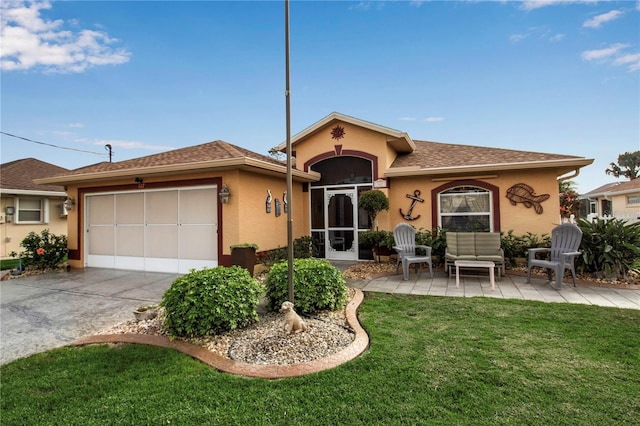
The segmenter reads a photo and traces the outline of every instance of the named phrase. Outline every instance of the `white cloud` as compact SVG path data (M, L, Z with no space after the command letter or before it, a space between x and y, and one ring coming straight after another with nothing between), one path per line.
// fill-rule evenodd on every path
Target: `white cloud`
M0 7L1 17L0 37L2 38L2 50L0 58L0 69L5 71L26 70L36 68L48 72L68 73L73 72L82 72L93 66L122 64L129 61L131 53L122 48L110 47L119 40L109 37L106 32L85 29L75 32L63 29L64 20L48 20L40 16L41 9L51 9L51 2L20 2L2 2ZM70 26L77 26L77 21L71 19Z
M435 122L439 122L444 121L444 118L442 117L426 117L428 118L424 118L422 121L431 123Z
M585 60L596 60L605 59L612 56L616 55L619 51L629 46L621 43L616 43L606 48L594 50L584 51L581 56Z
M528 37L529 37L530 34L513 34L509 37L509 41L512 43L517 43Z
M583 27L592 28L600 28L601 25L605 23L616 19L622 16L623 12L619 10L613 10L606 13L601 14L587 20L583 23Z
M399 120L402 121L414 121L417 119L414 117L400 117Z
M636 71L640 70L640 53L636 53L634 54L629 54L619 57L614 60L613 65L619 66L624 65L629 65L629 71Z
M549 37L549 41L553 42L557 42L562 40L565 38L565 34L563 34L559 33Z
M640 70L640 53L622 54L622 50L630 46L628 44L617 43L602 49L586 51L581 55L584 60L591 61L598 61L602 63L607 63L616 66L628 66L628 71L632 72Z
M550 6L564 5L574 3L597 3L598 0L526 0L522 2L521 8L528 11L545 7Z

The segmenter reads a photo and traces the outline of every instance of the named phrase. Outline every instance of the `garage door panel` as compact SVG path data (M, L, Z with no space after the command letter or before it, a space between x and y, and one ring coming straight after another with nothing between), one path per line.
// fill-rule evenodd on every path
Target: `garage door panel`
M146 207L145 216L147 224L173 224L177 225L178 221L178 191L161 191L157 192L150 192L146 193Z
M141 225L137 226L130 225L132 226L116 226L116 245L115 256L127 256L144 257L144 226Z
M199 189L197 190L181 191L180 196L180 220L182 224L210 224L215 221L217 213L217 189Z
M119 225L131 225L135 224L140 225L144 224L144 193L132 193L130 194L116 194L116 223Z
M114 218L114 195L101 195L99 196L93 196L89 198L88 207L88 223L92 225L112 225L115 223Z
M171 226L150 226L152 225L146 227L145 240L145 257L158 258L178 258L178 228Z
M180 259L208 260L212 260L217 258L217 236L216 227L212 225L182 225L180 228Z
M89 240L88 253L94 255L109 255L113 256L114 252L114 226L89 226L89 233L90 237Z

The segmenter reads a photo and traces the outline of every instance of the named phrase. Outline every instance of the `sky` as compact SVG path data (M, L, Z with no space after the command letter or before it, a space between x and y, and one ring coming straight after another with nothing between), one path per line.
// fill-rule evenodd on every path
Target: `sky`
M581 194L618 179L604 172L622 153L640 150L640 1L313 1L291 0L289 4L291 132L293 136L334 111L408 133L412 139L579 156L596 160L572 180ZM262 154L286 140L285 1L79 1L15 2L1 1L0 99L0 162L32 157L72 170L108 159L107 143L113 150L113 161L121 161L220 139Z

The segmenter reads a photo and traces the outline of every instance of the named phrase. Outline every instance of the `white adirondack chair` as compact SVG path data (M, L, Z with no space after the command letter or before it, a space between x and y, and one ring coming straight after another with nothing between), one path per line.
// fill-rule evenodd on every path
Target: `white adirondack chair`
M423 245L416 245L415 240L415 230L411 225L404 223L399 223L394 229L393 233L395 245L392 247L398 254L398 259L396 271L397 274L400 264L402 264L403 270L403 276L404 280L408 280L410 265L414 263L417 274L421 263L428 263L431 278L433 278L432 263L431 252L433 248ZM426 253L423 255L416 255L416 248L423 249Z

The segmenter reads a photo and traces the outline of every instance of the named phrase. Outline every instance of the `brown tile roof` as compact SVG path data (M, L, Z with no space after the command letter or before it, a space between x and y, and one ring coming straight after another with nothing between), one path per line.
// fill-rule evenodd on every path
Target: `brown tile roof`
M218 160L245 158L245 157L283 166L284 163L271 157L259 154L254 152L220 140L211 142L164 152L143 157L111 163L107 162L98 163L71 171L68 175L73 175L135 169L163 166L197 163Z
M583 157L554 154L486 147L414 140L416 147L414 152L398 156L390 168L418 166L423 169L447 167L478 166L493 164L537 162L541 161L579 159Z
M68 173L70 170L32 158L28 158L5 163L0 165L0 188L5 192L9 190L53 191L56 192L65 192L64 186L52 185L38 185L32 182L33 179L48 177Z
M640 192L640 178L638 178L628 181L610 183L597 188L585 194L585 196L594 195L598 195L613 194L625 192Z

